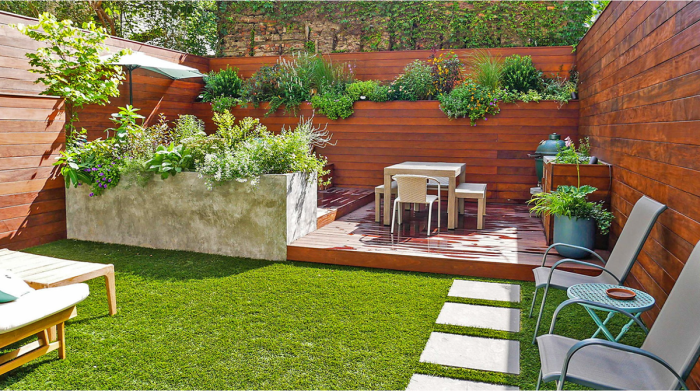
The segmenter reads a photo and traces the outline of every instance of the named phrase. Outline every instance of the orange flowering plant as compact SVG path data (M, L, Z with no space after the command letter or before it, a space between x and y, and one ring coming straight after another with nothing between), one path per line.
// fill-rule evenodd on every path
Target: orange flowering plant
M477 84L472 79L467 79L464 83L456 87L448 94L442 94L437 98L440 102L440 108L450 119L459 118L469 118L474 126L477 120L481 119L488 120L488 116L494 115L500 112L498 104L498 98L495 92L490 89Z
M436 50L434 49L427 63L431 66L432 81L434 94L436 96L444 93L448 93L462 80L462 71L463 65L456 54L452 51L442 53L438 55Z

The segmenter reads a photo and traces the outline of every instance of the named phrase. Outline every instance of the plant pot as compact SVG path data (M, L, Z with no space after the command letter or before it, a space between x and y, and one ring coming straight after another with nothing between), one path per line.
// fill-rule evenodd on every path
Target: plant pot
M576 92L572 92L571 95L572 99L574 99L574 100L578 99L578 94Z
M596 224L594 219L590 219L571 218L567 216L554 215L554 243L564 243L586 248L592 250L595 248L595 240ZM590 254L585 251L563 246L554 246L560 255L566 258L577 259L587 258Z

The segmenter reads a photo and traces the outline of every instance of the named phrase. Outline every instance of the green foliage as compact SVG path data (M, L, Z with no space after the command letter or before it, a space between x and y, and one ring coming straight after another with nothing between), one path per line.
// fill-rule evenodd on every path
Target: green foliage
M557 76L554 78L543 79L543 94L547 99L559 102L560 106L567 103L569 100L573 99L573 94L577 93L577 81L569 79L569 80Z
M354 80L353 67L350 63L333 63L330 58L325 58L321 56L303 52L295 54L291 66L295 67L300 78L306 80L310 88L315 89L320 93L331 92L342 93L345 89L346 84L350 83Z
M168 147L161 145L156 149L155 155L145 163L147 170L160 175L162 179L166 179L169 176L174 176L178 173L189 170L193 167L194 160L189 150L188 150L182 145L176 145L172 142Z
M290 28L301 25L309 19L309 15L318 15L319 20L327 20L340 25L340 32L359 34L364 50L406 50L438 48L481 48L496 47L574 45L582 38L594 13L593 1L560 2L554 1L531 2L527 1L462 1L458 2L428 1L344 1L340 2L298 1L270 2L262 1L228 2L219 10L222 31L232 31L239 16L259 13L276 24Z
M235 150L241 142L246 140L267 137L270 133L265 126L261 124L259 119L255 118L247 117L243 119L236 124L234 116L230 112L226 111L222 113L215 113L213 119L214 122L217 126L216 136L222 140L224 146L229 149Z
M226 149L223 153L206 155L203 163L197 166L197 170L205 179L209 188L231 180L248 181L256 182L260 175L269 174L280 174L294 172L316 173L320 177L326 173L323 169L327 159L317 156L313 151L313 147L323 147L329 138L328 133L323 129L314 127L312 121L301 119L299 125L293 130L283 129L281 133L277 135L267 132L260 132L253 137L249 137L237 144L235 149ZM251 124L256 124L256 120L244 119L248 124L240 128L254 128Z
M433 83L432 67L423 61L415 60L406 66L403 74L399 75L391 84L389 91L390 96L392 100L405 100L409 101L424 100L432 98L435 94L435 89Z
M66 182L66 187L77 186L84 184L90 185L92 190L89 196L100 195L108 188L112 188L118 184L120 177L120 171L115 167L116 163L119 159L118 152L113 139L104 140L98 139L93 141L84 143L78 146L74 145L68 146L66 150L61 152L61 157L53 164L61 167L61 173L64 177Z
M566 146L559 150L555 158L554 163L565 164L589 164L590 160L590 145L588 137L584 139L579 140L579 145L578 149L571 139L567 136L566 141Z
M436 55L435 50L427 62L431 67L433 90L435 95L446 93L449 93L457 84L462 78L462 71L463 65L456 54L452 51Z
M536 69L530 56L521 56L516 54L506 57L503 64L502 80L501 81L502 85L506 90L526 93L530 90L540 91L542 83L542 72Z
M354 111L353 106L355 100L351 96L330 92L313 96L311 101L313 108L319 110L320 113L326 115L328 119L335 120L342 117L344 119L352 115Z
M240 96L240 92L243 80L239 77L237 68L232 68L227 65L227 67L217 72L213 71L204 77L205 86L202 95L203 102L212 102L212 111L219 112L228 109L237 103L237 100Z
M603 202L596 203L587 201L587 197L598 189L588 185L578 187L574 186L559 186L556 191L545 193L546 192L535 194L528 204L534 204L531 211L538 216L547 215L555 215L564 216L582 219L595 219L599 230L604 235L608 233L613 217L612 213L603 209Z
M193 115L179 115L172 130L171 135L172 141L177 144L181 143L185 139L193 137L206 136L204 122Z
M383 102L389 100L389 87L381 85L379 81L370 80L368 81L356 81L346 86L346 94L355 101L362 100L367 100L377 102ZM365 96L365 99L361 98Z
M503 71L503 60L499 57L491 55L488 51L482 50L478 50L469 56L467 63L470 78L474 80L479 85L495 90L499 89L501 84L501 79Z
M77 118L75 111L86 104L95 104L104 105L109 103L109 98L119 95L118 87L124 77L119 66L108 65L129 51L123 50L113 55L105 61L100 60L100 54L108 49L104 43L107 36L103 29L90 22L85 23L82 29L76 28L70 20L59 21L52 14L44 13L39 16L38 25L27 26L20 24L16 26L18 30L32 39L43 44L34 52L25 54L31 66L30 72L41 74L34 83L43 83L47 88L40 94L61 96L66 100L67 128L73 130L72 124Z
M275 64L271 66L264 65L257 70L252 76L244 81L241 90L241 99L245 102L251 103L257 107L260 103L269 101L278 93L278 80L281 73L279 64Z
M110 128L106 130L109 138L109 132L113 130L115 138L119 141L121 141L127 137L130 132L142 126L137 122L145 118L137 113L139 110L128 104L126 107L118 107L120 111L112 114L110 120L116 124L117 128Z
M440 108L450 119L459 118L469 118L474 126L477 120L481 119L488 120L487 115L494 115L500 112L496 93L489 88L481 86L468 79L464 84L457 87L448 94L442 94L437 98L440 102Z

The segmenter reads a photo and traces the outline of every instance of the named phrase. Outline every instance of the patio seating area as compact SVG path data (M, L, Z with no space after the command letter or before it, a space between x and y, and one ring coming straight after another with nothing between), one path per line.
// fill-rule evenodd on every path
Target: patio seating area
M67 2L0 2L0 389L400 389L409 391L467 389L700 389L700 97L700 1L342 2Z

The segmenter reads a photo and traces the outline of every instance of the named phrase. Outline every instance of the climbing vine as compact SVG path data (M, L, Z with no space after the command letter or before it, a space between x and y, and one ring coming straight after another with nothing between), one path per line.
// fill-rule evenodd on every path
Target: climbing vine
M219 7L219 23L233 23L226 31L235 31L233 24L239 19L235 15L258 15L283 26L293 27L310 20L327 20L340 25L343 32L360 35L364 51L385 50L409 50L413 49L575 45L586 32L591 19L595 12L595 1L465 1L461 2L431 1L343 1L335 2L313 1L246 1L242 2L229 2Z

